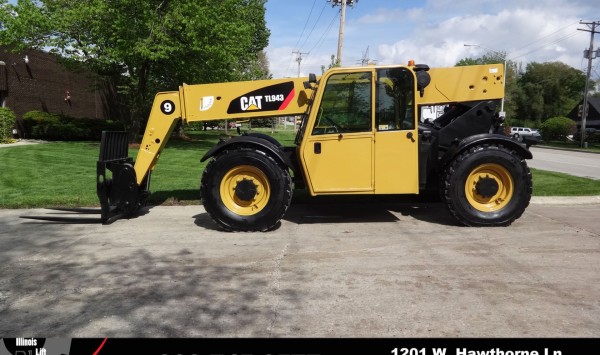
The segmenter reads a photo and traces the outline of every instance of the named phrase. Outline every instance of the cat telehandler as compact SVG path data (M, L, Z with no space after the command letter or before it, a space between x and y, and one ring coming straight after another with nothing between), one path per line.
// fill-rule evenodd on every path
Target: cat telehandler
M503 117L497 111L498 102L504 97L504 70L501 64L439 68L411 62L406 65L374 66L330 69L319 77L281 79L180 86L178 91L157 93L136 160L128 157L128 134L124 132L103 132L97 169L97 191L101 205L101 221L106 224L122 216L132 215L144 205L149 194L151 173L177 124L201 121L236 120L283 116L301 116L294 147L286 147L270 136L259 133L245 133L219 142L202 157L201 161L209 161L201 177L200 194L204 208L217 225L227 231L266 231L275 227L288 210L294 189L306 188L311 196L328 195L369 195L420 194L433 186L439 190L441 198L458 221L469 226L506 226L522 215L530 200L533 180L526 162L532 155L525 145L502 134ZM444 105L444 113L434 121L421 121L421 110L425 107Z

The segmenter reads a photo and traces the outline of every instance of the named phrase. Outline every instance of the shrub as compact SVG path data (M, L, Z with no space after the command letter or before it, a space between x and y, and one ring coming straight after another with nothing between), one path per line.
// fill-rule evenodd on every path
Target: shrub
M59 115L38 111L30 111L23 115L23 125L25 137L48 140L64 140L71 141L94 140L100 140L102 130L110 131L119 130L123 130L123 126L121 123L108 120L81 118L74 118L69 116Z
M23 115L22 119L23 127L23 134L25 138L42 138L36 135L43 134L43 129L35 127L56 123L60 122L60 116L53 114L41 111L29 111Z
M0 143L6 143L12 141L12 130L15 126L16 122L16 117L14 113L10 108L0 107Z
M569 118L561 116L550 118L541 124L541 130L543 138L547 141L552 140L559 140L564 141L568 135L573 135L576 131L576 123Z

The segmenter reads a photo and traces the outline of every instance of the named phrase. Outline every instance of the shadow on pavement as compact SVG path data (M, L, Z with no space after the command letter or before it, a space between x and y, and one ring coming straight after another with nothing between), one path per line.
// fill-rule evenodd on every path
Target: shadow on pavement
M294 200L282 220L298 224L341 223L392 223L401 222L397 215L407 216L430 223L447 226L461 226L442 203L432 198L425 198L418 196L318 196L298 199ZM193 216L194 222L197 226L211 230L221 230L210 217L207 213L201 213ZM278 224L273 230L279 229Z
M248 264L236 262L211 265L204 260L211 257L200 248L174 247L159 253L135 246L129 239L100 234L87 226L72 226L67 233L62 225L48 225L42 229L38 226L15 223L3 231L0 247L1 270L4 275L0 281L0 333L7 337L25 334L43 334L48 337L103 336L218 337L233 329L239 334L261 337L271 337L270 323L276 317L284 322L291 322L287 317L297 311L301 290L287 288L273 289L270 272L275 262L268 260L262 263ZM274 293L284 299L278 307L266 306ZM296 271L294 275L301 282L305 282L302 273ZM144 243L144 235L136 235L137 242ZM27 237L15 235L17 230L24 232ZM166 233L164 238L177 238Z
M400 202L396 203L376 201L367 201L359 203L304 204L293 204L283 219L298 224L335 223L369 223L402 222L395 213L399 213L403 216L409 216L418 220L441 225L450 226L458 226L460 225L441 202L417 203Z

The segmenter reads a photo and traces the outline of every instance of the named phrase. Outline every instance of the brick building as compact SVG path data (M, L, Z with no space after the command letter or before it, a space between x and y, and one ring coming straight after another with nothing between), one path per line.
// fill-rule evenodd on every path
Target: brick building
M18 119L26 112L36 110L79 118L114 119L118 117L111 117L111 107L110 90L104 81L85 71L70 69L61 64L57 56L46 52L35 50L28 50L18 53L12 53L5 47L0 46L0 106L12 109L15 113Z

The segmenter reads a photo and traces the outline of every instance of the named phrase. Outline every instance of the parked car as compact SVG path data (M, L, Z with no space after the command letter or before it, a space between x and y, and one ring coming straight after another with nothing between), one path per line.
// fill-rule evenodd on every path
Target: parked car
M510 127L510 136L519 141L525 143L527 147L539 143L542 139L542 137L538 130L526 127Z
M521 136L529 136L540 135L538 130L525 127L511 127L510 131L510 135L514 138L517 138Z

